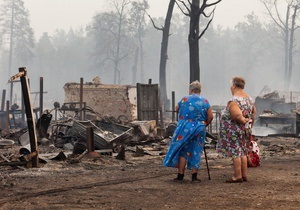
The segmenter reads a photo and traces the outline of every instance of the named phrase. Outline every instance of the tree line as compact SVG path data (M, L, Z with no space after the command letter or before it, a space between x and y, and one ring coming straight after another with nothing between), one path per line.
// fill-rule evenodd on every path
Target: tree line
M138 83L146 83L151 78L153 83L160 83L160 73L161 57L165 56L168 61L165 65L166 94L169 99L173 90L178 97L188 93L187 85L190 81L190 63L191 51L189 47L191 17L183 14L187 11L191 12L189 5L193 1L177 1L178 5L182 7L182 13L172 13L169 30L167 50L165 54L161 54L162 40L162 32L152 25L165 26L165 17L149 19L148 12L149 6L146 0L135 1L131 0L109 0L111 10L97 13L87 25L79 28L57 29L50 35L46 32L39 38L35 39L33 30L30 26L30 12L25 8L23 0L4 0L0 12L1 51L0 56L1 70L1 89L9 89L7 82L10 76L16 73L19 66L26 66L29 74L31 90L38 90L39 77L44 77L44 89L48 93L43 97L51 102L64 100L63 85L68 82L78 82L82 76L87 83L98 75L104 84L134 85ZM203 85L203 95L210 99L212 104L224 104L230 95L229 89L229 81L232 76L239 75L246 78L248 92L254 96L258 95L265 85L269 85L272 89L283 90L298 90L298 83L300 71L300 57L298 53L297 37L300 37L298 14L299 1L289 1L285 11L274 11L272 6L276 5L277 0L261 2L269 12L268 21L261 21L255 13L248 14L233 28L227 28L214 24L213 18L198 22L200 29L205 27L205 32L199 40L199 69L199 75L200 81ZM219 12L217 4L207 13ZM280 12L284 13L285 21L280 22Z

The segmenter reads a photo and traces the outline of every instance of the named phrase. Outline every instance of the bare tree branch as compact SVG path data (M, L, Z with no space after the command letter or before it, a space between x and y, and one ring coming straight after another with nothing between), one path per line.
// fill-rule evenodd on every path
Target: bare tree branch
M282 24L283 26L284 24L284 23L281 18L279 13L277 4L277 0L274 0L274 4L276 12L277 17L278 19ZM289 10L288 9L288 11L289 11Z
M299 51L297 50L296 49L293 53L292 57L293 55L293 57L297 54L299 54Z
M106 28L103 28L102 26L100 27L102 31L105 31L111 33L113 37L117 38L117 34L113 31Z
M209 16L213 15L212 16L212 17L207 24L205 28L198 37L198 40L203 36L211 23L214 17L214 15L215 7Z
M202 13L204 17L208 18L212 17L210 16L213 15L216 8L217 7L215 7L212 12L208 15L203 11Z
M281 20L282 25L278 23L276 19L274 17L272 13L270 8L269 7L266 3L266 2L262 0L261 2L262 2L267 10L268 13L271 18L275 23L277 26L283 30L284 30L284 24ZM276 3L276 0L275 1Z
M207 4L205 5L208 7L209 7L217 4L223 0L219 0L213 3Z
M175 1L175 2L183 14L187 16L190 16L191 12L191 11L187 5L186 5L184 1L180 0L179 0ZM189 13L184 12L183 8L181 8L181 7L178 3L177 1L181 2L185 8L188 12ZM190 5L192 4L190 3L192 2L188 1Z
M146 12L147 15L150 19L153 25L153 26L155 29L163 31L164 29L164 28L162 25L161 28L157 27L154 21L150 15Z

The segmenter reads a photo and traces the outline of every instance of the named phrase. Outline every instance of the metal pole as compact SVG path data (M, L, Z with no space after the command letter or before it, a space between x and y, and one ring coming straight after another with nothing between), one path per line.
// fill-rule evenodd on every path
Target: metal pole
M27 72L26 67L20 67L19 69L21 85L22 86L22 90L24 101L25 109L27 120L28 130L29 134L31 151L32 153L36 152L36 154L32 159L32 166L35 167L39 167L38 147L37 142L36 130L35 121L32 108L31 105L30 96L29 85L27 76Z
M80 115L80 120L83 120L82 110L83 106L83 78L80 78L80 110L79 117Z
M9 124L10 126L9 119L9 101L6 101L6 130L8 134L9 132L9 126L10 128Z
M40 115L39 115L41 118L43 111L43 77L40 77Z

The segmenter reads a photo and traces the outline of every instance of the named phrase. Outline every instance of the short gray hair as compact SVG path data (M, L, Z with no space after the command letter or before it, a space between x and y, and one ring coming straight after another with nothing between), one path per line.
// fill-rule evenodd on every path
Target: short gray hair
M231 82L231 85L235 85L235 86L240 88L243 89L244 89L245 85L245 83L246 83L244 78L242 77L240 77L236 76L238 77L233 77L230 82Z
M193 82L189 85L191 91L195 93L201 93L201 87L202 89L201 83L197 80Z

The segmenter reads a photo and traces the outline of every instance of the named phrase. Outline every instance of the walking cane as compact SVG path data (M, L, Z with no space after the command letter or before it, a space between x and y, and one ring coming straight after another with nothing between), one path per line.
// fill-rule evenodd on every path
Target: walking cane
M203 149L206 163L207 171L209 180L211 180L209 167L208 164L207 156L205 146L205 145L204 143Z
M208 165L208 161L205 147L205 143L203 148L206 164L208 175L210 181L211 179L210 174L210 170ZM216 140L216 137L211 134L208 132L206 132L206 140L208 136L210 138L212 138L210 139Z

